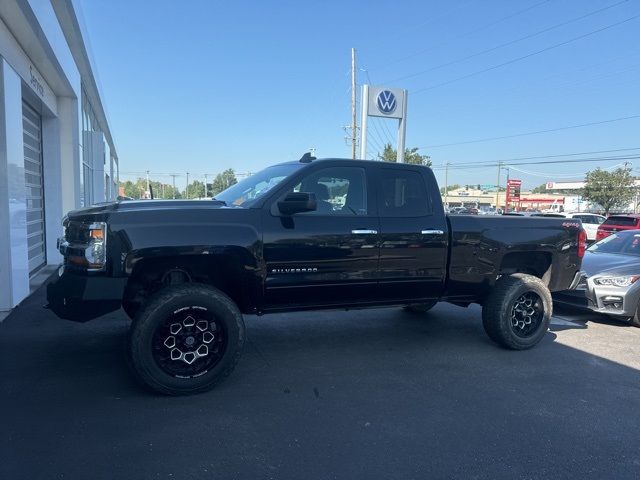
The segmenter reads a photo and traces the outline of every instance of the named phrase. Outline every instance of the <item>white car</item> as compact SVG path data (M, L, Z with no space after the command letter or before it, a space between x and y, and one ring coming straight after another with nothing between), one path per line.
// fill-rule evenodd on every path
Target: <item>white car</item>
M597 214L582 212L575 212L571 213L561 212L563 213L555 212L545 212L543 213L536 213L531 216L542 216L566 218L573 218L581 220L584 228L587 234L587 241L591 243L596 241L596 237L598 228L606 219L606 217Z
M573 218L580 219L585 230L587 234L587 242L593 242L596 240L596 236L598 228L606 219L606 217L597 214L581 212L577 212L573 213L567 213L564 215L568 218Z

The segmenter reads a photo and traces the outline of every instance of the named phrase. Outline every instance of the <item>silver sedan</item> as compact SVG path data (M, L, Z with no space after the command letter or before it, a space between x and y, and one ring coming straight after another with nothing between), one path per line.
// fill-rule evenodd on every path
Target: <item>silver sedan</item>
M621 319L629 319L634 326L640 326L640 230L629 230L613 234L594 244L586 251L582 266L583 275L573 294L574 298L583 295L587 308L599 313L614 316Z

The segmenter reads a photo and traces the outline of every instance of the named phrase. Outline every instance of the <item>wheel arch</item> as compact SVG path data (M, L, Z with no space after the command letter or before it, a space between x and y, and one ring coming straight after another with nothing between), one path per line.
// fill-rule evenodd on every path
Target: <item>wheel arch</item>
M259 270L254 256L246 249L238 247L229 247L216 251L198 250L194 247L191 252L160 251L148 252L136 252L128 257L125 263L129 277L123 294L123 307L131 317L147 297L167 286L182 283L199 283L215 287L233 300L244 314L255 310L255 300L260 291L256 289L259 284Z
M499 269L499 275L503 276L518 273L522 273L532 275L542 280L547 287L551 279L553 260L553 256L551 252L541 251L519 251L517 252L509 252L502 257Z

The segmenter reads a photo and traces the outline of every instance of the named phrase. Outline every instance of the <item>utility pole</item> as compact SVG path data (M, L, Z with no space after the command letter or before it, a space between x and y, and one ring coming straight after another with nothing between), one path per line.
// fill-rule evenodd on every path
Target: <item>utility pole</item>
M445 207L448 207L448 169L450 164L448 161L445 165Z
M204 174L205 181L204 188L204 197L206 198L208 197L207 192L207 174Z
M500 175L502 166L502 162L498 162L498 174L496 188L496 211L499 207L499 203L500 183Z
M510 171L509 170L508 165L507 167L503 167L506 171L507 172L506 179L505 198L505 208L509 207L506 204L506 199L509 194L510 197L510 193L508 192L509 188ZM518 211L520 207L516 207L515 210Z
M189 199L189 172L186 172L186 189L185 194L186 192L186 198Z
M146 192L148 196L150 192L149 172L149 170L146 170Z
M173 192L173 199L177 198L176 197L176 190L175 179L177 175L175 174L171 174L172 178Z
M352 120L351 128L352 132L352 136L351 140L352 144L352 159L356 159L356 148L357 130L356 103L356 79L355 48L351 48L351 98Z

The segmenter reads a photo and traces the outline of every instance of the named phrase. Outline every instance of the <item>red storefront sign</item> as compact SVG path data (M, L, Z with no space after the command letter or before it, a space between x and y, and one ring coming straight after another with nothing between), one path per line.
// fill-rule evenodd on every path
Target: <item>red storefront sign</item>
M515 179L508 179L507 182L506 196L506 200L507 206L513 202L520 202L520 196L522 181Z

